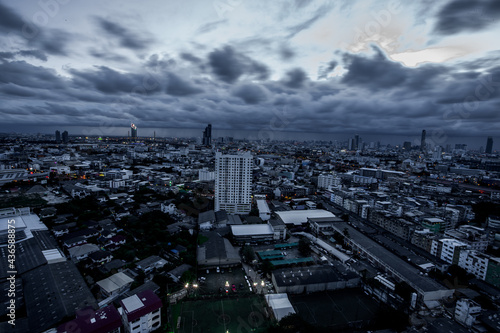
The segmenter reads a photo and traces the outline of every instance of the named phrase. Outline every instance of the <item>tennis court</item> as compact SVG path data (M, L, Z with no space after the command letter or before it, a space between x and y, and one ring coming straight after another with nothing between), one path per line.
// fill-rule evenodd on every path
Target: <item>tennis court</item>
M266 332L269 325L263 297L256 296L242 298L222 298L214 300L185 301L174 306L173 313L173 321L174 331L180 333L203 332L216 332L220 333L231 332Z

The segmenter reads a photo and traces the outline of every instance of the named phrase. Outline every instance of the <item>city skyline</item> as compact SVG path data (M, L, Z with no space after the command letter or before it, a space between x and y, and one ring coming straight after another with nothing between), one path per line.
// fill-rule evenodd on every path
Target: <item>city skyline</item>
M213 128L213 139L232 137L236 139L259 140L270 138L273 141L320 141L343 142L348 145L350 139L354 137L354 133L339 134L331 133L293 132L279 131L262 133L258 131L232 130L228 130ZM142 135L138 136L140 138L152 138L156 136L158 138L183 138L190 139L197 138L203 142L203 128L141 128ZM421 132L417 130L411 135L363 135L363 140L368 144L372 142L376 143L378 142L382 145L403 146L405 142L410 142L413 147L419 147L421 138ZM485 149L487 137L485 136L465 137L461 136L455 137L446 137L442 140L437 142L431 141L430 149L440 145L443 149L448 145L454 146L457 144L466 144L469 149L476 150ZM108 132L100 134L93 132L91 128L85 128L74 126L67 126L72 136L101 137L130 137L130 127L114 127ZM0 135L49 135L54 136L54 131L58 129L58 126L42 128L41 131L25 130L18 132L12 131L8 133L4 133L0 132ZM493 144L493 150L497 149ZM492 136L493 140L497 137Z
M500 9L496 1L465 3L458 0L430 3L422 1L403 5L397 1L381 3L376 1L338 2L279 2L265 5L241 1L221 2L189 2L183 5L153 1L140 6L131 2L108 2L99 6L83 5L76 2L55 2L50 6L34 2L13 3L0 0L0 42L4 51L0 53L0 115L6 131L18 131L30 127L79 125L83 130L69 132L90 135L116 135L114 129L128 127L131 121L143 128L204 128L208 122L220 130L235 131L245 130L260 133L321 133L348 136L358 134L364 137L389 134L418 138L418 132L426 128L428 142L463 136L479 138L494 136L499 129L498 114L500 72L497 66L499 21L494 18ZM163 29L166 21L176 29Z
M500 329L500 177L500 0L280 0L276 1L222 0L104 0L0 0L0 271L3 307L0 311L0 332L85 332L89 333L220 332L488 332Z

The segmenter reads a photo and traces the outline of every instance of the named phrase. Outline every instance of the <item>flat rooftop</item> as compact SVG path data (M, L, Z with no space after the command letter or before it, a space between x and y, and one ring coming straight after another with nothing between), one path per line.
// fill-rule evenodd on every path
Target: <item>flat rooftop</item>
M274 232L271 226L267 224L248 224L244 225L231 225L231 229L234 236L244 236L261 235L265 234L266 235L272 235Z
M270 213L270 210L266 201L264 200L257 200L257 206L260 214L266 213Z
M34 238L30 238L16 243L16 258L15 265L17 274L21 274L39 266L41 266L47 263L47 261L38 243ZM0 247L0 278L4 278L8 276L7 271L11 271L8 266L9 264L7 260L8 256L8 248L4 246L5 247Z
M282 286L305 285L322 283L337 282L343 280L331 266L309 266L311 267L288 268L275 270L273 273L275 279L278 286Z
M69 261L57 263L48 265L44 265L22 275L24 286L24 292L27 311L27 315L31 332L44 330L54 325L66 316L73 317L78 309L90 306L95 308L97 305L95 299L86 284L75 265Z
M309 218L334 218L335 216L334 214L328 211L320 209L315 210L296 210L276 212L276 213L286 225L291 225L289 224L298 225L306 224Z

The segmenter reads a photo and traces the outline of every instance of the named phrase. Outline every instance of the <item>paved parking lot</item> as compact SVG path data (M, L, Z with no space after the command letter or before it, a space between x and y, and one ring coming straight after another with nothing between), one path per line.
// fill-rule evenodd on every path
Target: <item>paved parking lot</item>
M232 268L222 268L218 274L215 269L210 269L208 275L206 270L200 270L197 276L206 278L204 282L200 281L198 290L200 294L214 295L219 294L238 294L247 295L254 292L250 290L245 278L245 271L240 267L236 267ZM235 288L233 289L233 284Z

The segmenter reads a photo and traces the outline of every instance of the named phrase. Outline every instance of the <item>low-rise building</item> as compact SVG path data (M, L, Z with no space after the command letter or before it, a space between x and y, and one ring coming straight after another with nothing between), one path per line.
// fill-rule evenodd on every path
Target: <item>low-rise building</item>
M154 255L151 256L146 258L138 262L137 263L137 268L141 270L145 273L149 273L155 269L157 269L161 268L167 264L166 260L158 256Z
M482 252L486 251L489 244L488 235L483 229L471 226L463 226L456 230L449 230L445 232L445 237L451 237L460 241L468 245L471 250L481 251Z
M134 280L122 272L119 272L105 279L98 281L97 284L100 288L102 294L107 297L117 295L126 291L130 289L130 287Z
M462 299L457 301L455 311L455 320L460 323L467 327L471 327L475 322L477 317L481 311L481 306L472 300L468 299Z
M59 326L57 329L57 333L72 333L76 332L87 333L118 333L121 331L122 323L121 317L119 312L112 304L103 308L96 310L94 310L90 307L78 310L76 313L76 318Z
M497 287L500 287L500 258L494 257L490 255L482 253L478 251L470 250L461 251L459 260L458 265L463 268L469 273L474 275L477 278L485 281Z
M309 218L332 218L336 216L332 213L322 209L317 209L315 210L300 210L284 211L276 212L276 215L283 221L285 225L293 227L298 226L306 225Z
M341 222L334 225L334 230L342 234L346 228L347 230L346 242L351 246L352 250L357 252L360 257L365 258L375 267L382 269L398 282L404 281L410 285L418 293L419 299L425 302L443 299L452 295L454 290L449 289L428 277L420 275L420 271L404 260L403 260L390 251L382 247L376 242L344 222Z
M83 244L83 245L72 247L68 249L69 254L71 259L75 260L73 261L78 261L82 260L86 258L91 254L97 251L99 251L99 247L97 245L93 244Z
M267 221L269 220L271 216L271 212L267 203L266 200L260 199L261 200L257 200L257 207L259 211L259 216L263 221Z
M428 229L434 233L437 233L444 232L446 228L446 222L443 220L439 218L427 217L429 218L424 218L422 224L423 228Z
M94 265L101 265L109 262L113 259L113 255L108 251L98 250L88 255Z
M333 224L339 222L340 222L344 221L340 218L336 217L327 217L325 218L308 218L308 222L312 232L316 235L323 234L326 232L332 232L333 230Z
M203 236L209 239L197 248L197 260L199 268L231 267L241 265L241 259L238 253L228 239L213 231L207 231L199 233Z
M249 243L253 244L266 242L279 241L284 240L286 236L286 232L284 224L273 220L269 220L267 224L255 224L233 225L230 226L235 242L242 244Z
M159 297L150 290L146 290L124 299L120 303L122 307L122 319L124 326L125 333L148 333L159 328L161 325L161 311L162 303Z
M437 235L429 230L430 229L426 229L422 230L415 230L411 236L411 240L410 238L411 243L427 251L427 252L431 252L433 239L434 240L437 236Z
M278 293L287 293L298 294L306 292L308 293L329 290L343 289L350 287L356 287L359 283L359 277L355 274L349 275L347 280L339 275L331 266L310 266L308 267L286 268L273 271L272 276L272 281L277 292Z
M468 245L455 239L440 239L438 240L433 240L432 244L431 253L432 254L448 263L458 265L460 257L460 253L468 248Z

